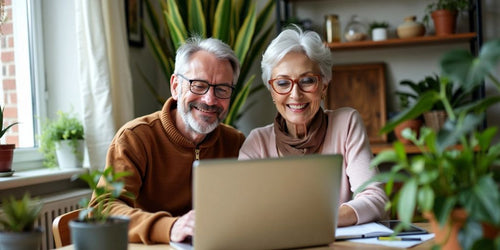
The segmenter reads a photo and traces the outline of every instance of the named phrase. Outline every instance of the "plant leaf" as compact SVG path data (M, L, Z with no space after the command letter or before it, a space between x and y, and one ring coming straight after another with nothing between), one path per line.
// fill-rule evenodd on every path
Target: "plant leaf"
M206 37L206 25L205 18L202 5L200 1L201 0L189 0L188 9L188 26L191 34L195 34L201 37Z
M244 23L240 28L238 33L234 47L234 51L241 64L244 64L246 56L251 44L253 35L254 35L255 29L256 18L255 3L253 3L250 8L248 15L245 19Z
M217 6L214 18L213 35L214 37L219 39L222 41L231 45L230 41L231 17L231 12L232 14L231 8L232 8L231 4L231 0L220 0Z

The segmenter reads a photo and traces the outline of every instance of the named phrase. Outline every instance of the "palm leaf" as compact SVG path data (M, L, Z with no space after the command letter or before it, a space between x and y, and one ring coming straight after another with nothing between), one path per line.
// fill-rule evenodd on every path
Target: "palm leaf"
M255 4L252 4L249 13L239 31L238 34L234 48L235 53L241 64L244 64L246 55L249 49L254 34L256 21Z
M200 0L191 0L189 1L188 10L188 26L191 34L195 34L202 37L206 37L206 26L205 17L203 12L203 8L201 3Z
M171 40L176 51L180 46L180 45L184 43L187 36L187 32L181 15L180 14L175 0L167 0L167 10L164 14L164 18L166 19L168 28L169 28Z
M266 22L268 21L271 16L275 6L275 1L268 1L268 2L258 15L257 20L256 27L265 27ZM270 26L270 28L274 28L274 26Z
M231 18L231 0L220 0L217 6L214 18L213 37L220 39L220 40L229 44L230 36L230 28Z
M250 89L252 83L256 75L252 75L248 81L246 83L241 91L237 93L237 95L233 102L226 118L224 121L225 124L233 125L239 111L244 104L248 96Z
M144 30L145 36L147 40L151 45L152 51L153 49L153 54L156 59L160 64L160 67L163 73L167 78L170 77L172 70L169 63L169 58L165 55L165 51L161 46L158 40L150 33L149 29L145 28Z

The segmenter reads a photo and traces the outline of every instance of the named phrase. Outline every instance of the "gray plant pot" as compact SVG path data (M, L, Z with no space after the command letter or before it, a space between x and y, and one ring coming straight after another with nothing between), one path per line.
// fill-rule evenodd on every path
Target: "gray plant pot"
M71 240L75 250L85 250L89 249L98 250L126 250L128 245L128 231L129 219L126 217L112 217L107 223L96 223L84 222L73 220L69 222L71 233Z
M42 240L42 235L43 233L41 229L36 229L36 231L28 232L6 232L0 231L0 250L29 250L40 249L41 244Z

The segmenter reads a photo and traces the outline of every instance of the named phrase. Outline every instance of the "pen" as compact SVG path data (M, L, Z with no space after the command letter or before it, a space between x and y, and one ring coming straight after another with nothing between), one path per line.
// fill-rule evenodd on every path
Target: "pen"
M421 238L417 238L411 237L413 238L407 237L378 237L378 240L387 241L421 241Z

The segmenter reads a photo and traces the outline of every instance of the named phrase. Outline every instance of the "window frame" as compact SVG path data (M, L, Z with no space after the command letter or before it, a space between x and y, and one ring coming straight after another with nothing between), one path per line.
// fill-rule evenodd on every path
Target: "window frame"
M14 23L16 19L23 18L23 14L27 17L25 29L27 29L29 70L30 74L29 81L30 81L32 101L33 115L33 127L34 147L17 148L14 150L13 165L12 167L14 171L21 171L33 169L39 169L43 168L42 162L44 158L38 149L39 145L38 135L41 130L40 117L46 117L47 112L46 95L45 75L43 34L42 13L42 1L32 0L24 1L13 1L12 4L21 5L25 5L23 10L17 9L15 13L12 7Z

